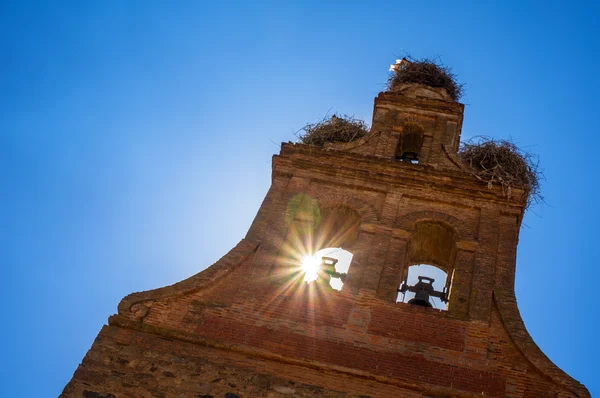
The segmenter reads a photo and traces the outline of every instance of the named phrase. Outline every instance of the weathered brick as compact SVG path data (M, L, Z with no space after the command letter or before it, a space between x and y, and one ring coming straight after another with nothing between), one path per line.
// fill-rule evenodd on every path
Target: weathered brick
M380 93L375 102L372 133L358 141L319 148L298 144L283 144L279 155L273 157L273 182L245 239L209 269L172 286L127 296L100 333L61 397L276 397L280 396L325 397L463 397L488 396L521 397L590 396L586 389L555 366L541 353L524 328L514 297L514 274L519 225L524 210L522 201L504 197L499 190L491 190L458 167L454 159L462 126L464 105L427 95L427 88L418 87L419 95ZM354 255L345 285L339 292L322 283L304 284L303 274L293 267L308 246L318 250L317 219L288 217L288 204L296 195L304 195L318 205L321 213L338 205L361 217L356 240L344 245ZM417 261L441 261L452 279L448 311L394 302L406 269ZM396 148L407 120L420 123L425 131L419 165L396 161ZM439 245L418 247L423 223L434 223L440 231L450 231ZM417 258L444 246L444 257Z

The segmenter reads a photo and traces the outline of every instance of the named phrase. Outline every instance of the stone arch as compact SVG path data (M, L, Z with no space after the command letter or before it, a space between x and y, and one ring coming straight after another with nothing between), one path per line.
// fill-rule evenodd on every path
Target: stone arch
M287 198L288 202L300 195L305 195L310 199L315 200L318 205L320 210L340 205L349 207L359 214L362 223L377 223L379 218L377 211L374 207L361 200L349 195L345 195L326 193L312 190L306 191L295 190L288 193Z
M321 209L337 206L346 206L357 212L361 218L361 222L366 223L376 223L378 219L377 211L373 207L354 197L347 195L326 194L322 195L316 194L316 198Z
M350 249L352 254L354 254L361 224L377 222L377 214L374 208L360 200L348 195L339 195L308 189L304 190L289 190L286 195L287 203L287 209L284 216L288 227L288 231L278 252L276 263L270 272L273 275L288 278L290 274L297 270L306 257L314 256L315 252L327 248L337 248Z
M395 225L395 227L411 232L415 231L416 224L421 221L429 220L444 223L451 227L456 235L457 241L466 240L473 240L474 236L473 232L465 222L455 217L442 212L427 210L429 211L420 211L398 216Z
M415 224L415 228L411 233L406 255L407 265L428 264L436 267L447 273L451 272L453 267L453 262L456 250L457 235L451 225L437 220L427 219L420 220Z
M321 207L321 218L320 223L316 226L313 238L316 248L335 247L343 247L345 248L353 246L357 242L359 229L362 219L359 213L351 207L344 204L335 204L330 206Z
M432 306L430 294L437 295L438 304L434 304L436 308L445 309L444 303L448 303L448 293L451 289L452 277L454 271L459 235L453 225L438 217L424 216L418 212L406 227L410 234L406 247L402 277L402 284L399 290L402 295L402 301L412 304ZM415 293L416 297L406 302L411 296L405 297L406 291ZM427 291L423 297L422 291ZM421 297L415 301L420 293ZM397 296L397 301L401 298Z

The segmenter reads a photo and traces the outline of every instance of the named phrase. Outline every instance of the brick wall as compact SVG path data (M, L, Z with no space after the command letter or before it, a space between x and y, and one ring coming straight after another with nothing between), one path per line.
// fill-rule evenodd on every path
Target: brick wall
M245 239L212 267L178 284L126 297L99 336L63 393L64 397L410 397L587 397L587 390L549 361L526 333L513 297L516 249L524 202L504 197L499 189L489 189L459 168L451 152L457 148L462 122L462 105L443 100L380 94L375 104L372 134L354 143L319 148L296 144L283 144L280 154L273 158L273 183ZM296 195L303 195L323 210L331 206L347 206L361 219L357 237L346 248L354 254L346 283L339 293L324 284L306 284L294 263L302 245L311 245L316 220L290 220L288 206ZM449 309L444 311L395 302L396 290L410 260L408 253L417 226L424 222L439 222L451 231L452 253L448 270L453 270ZM426 130L422 160L418 166L395 161L394 153L404 120L419 120Z

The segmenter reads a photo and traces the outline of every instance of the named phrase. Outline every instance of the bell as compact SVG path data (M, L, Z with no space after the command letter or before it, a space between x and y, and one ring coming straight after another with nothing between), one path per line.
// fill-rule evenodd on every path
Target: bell
M418 161L418 154L415 152L403 152L401 156L400 160L405 162L412 163Z
M331 279L333 273L335 273L335 265L337 264L338 260L334 258L328 257L323 257L320 265L318 282L325 284L323 285L328 285Z
M415 293L415 297L408 301L408 304L410 304L427 307L432 307L432 305L429 301L430 296L428 292L424 290L420 290Z
M404 294L408 291L415 293L415 297L408 301L409 304L427 307L433 307L429 300L431 295L438 298L446 304L448 301L446 288L443 292L437 291L433 288L433 283L435 279L423 276L418 276L418 281L414 286L409 286L406 279L402 284L398 291Z
M338 260L338 259L333 258L324 256L323 258L322 256L322 261L320 266L322 271L328 274L335 272L335 265L337 264Z
M418 276L418 282L413 286L402 289L405 291L407 290L415 293L415 297L408 301L408 305L409 304L427 307L433 307L429 300L431 295L435 295L438 293L434 290L433 285L434 280L435 279L423 276Z

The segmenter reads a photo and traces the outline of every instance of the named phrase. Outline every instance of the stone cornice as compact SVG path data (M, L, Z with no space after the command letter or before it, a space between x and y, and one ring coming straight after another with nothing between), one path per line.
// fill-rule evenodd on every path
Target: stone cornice
M367 189L380 190L377 186L403 186L416 189L427 187L440 191L447 192L458 197L470 198L479 197L490 203L501 206L511 213L520 214L524 212L524 202L519 199L524 191L514 188L512 198L505 197L499 187L495 186L489 189L486 183L478 180L471 174L457 170L436 168L432 166L407 164L393 160L333 150L326 150L312 146L300 144L283 143L280 155L275 155L273 161L273 173L290 173L298 175L298 170L317 179L319 175L332 177L341 179L351 177L355 179L355 184Z
M404 108L411 108L428 111L432 111L436 113L450 113L455 114L461 118L464 110L464 104L452 101L447 101L438 99L424 98L412 98L407 96L386 92L381 92L375 99L375 103L380 106L388 103L392 104L396 107L401 106Z

